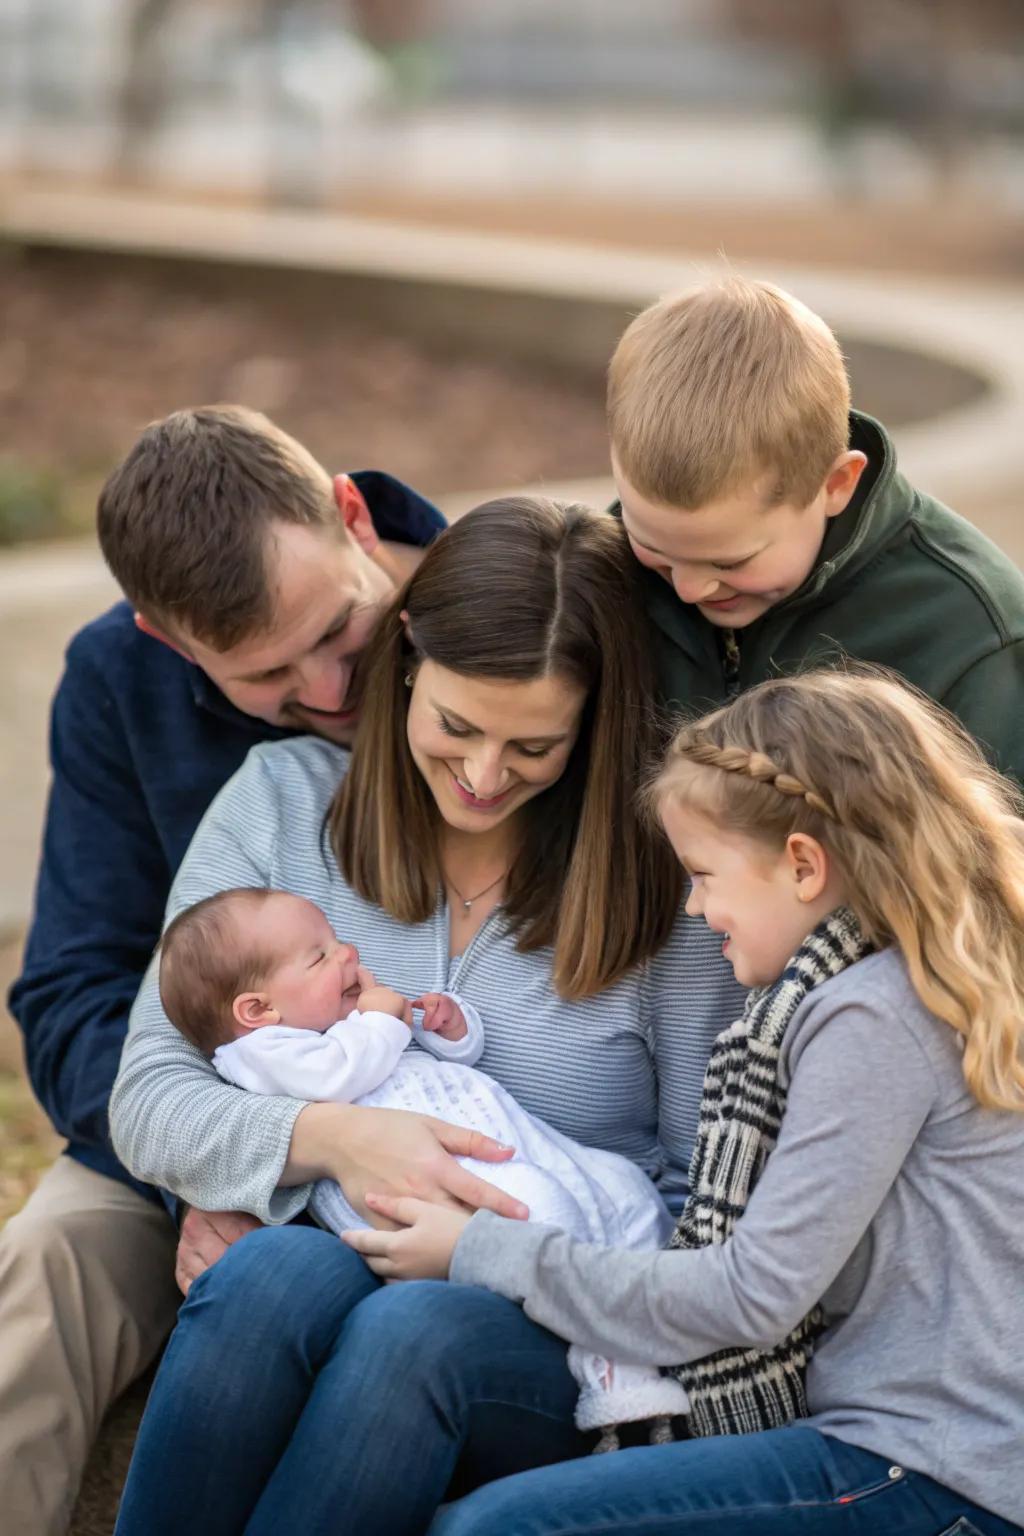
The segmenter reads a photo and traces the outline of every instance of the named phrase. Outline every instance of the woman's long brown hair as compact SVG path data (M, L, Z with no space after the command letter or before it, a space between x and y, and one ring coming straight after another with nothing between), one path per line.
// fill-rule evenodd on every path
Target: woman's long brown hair
M368 685L350 769L328 813L328 831L340 868L357 893L405 923L424 922L437 908L443 879L439 855L439 812L407 746L408 674L423 658L467 677L519 682L552 675L583 687L587 696L579 735L561 779L525 804L517 817L523 838L508 878L503 910L521 951L554 948L553 981L562 996L581 999L608 986L663 945L678 909L682 876L663 842L643 821L636 810L636 791L660 742L634 561L620 524L587 508L526 496L489 502L466 515L439 539L381 619L363 662Z

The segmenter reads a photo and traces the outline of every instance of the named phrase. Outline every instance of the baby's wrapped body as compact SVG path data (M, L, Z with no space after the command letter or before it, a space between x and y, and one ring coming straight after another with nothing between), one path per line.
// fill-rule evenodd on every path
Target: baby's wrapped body
M483 1025L473 1008L457 998L469 1028L465 1038L454 1042L409 1027L387 1014L355 1012L321 1035L280 1027L262 1029L217 1051L213 1061L221 1075L245 1088L422 1113L479 1131L516 1150L505 1164L461 1159L464 1166L526 1204L532 1221L560 1228L581 1242L646 1251L663 1245L674 1222L651 1181L627 1158L576 1143L524 1110L500 1084L468 1063L477 1060L483 1047ZM686 1412L686 1394L678 1384L647 1367L609 1361L574 1347L569 1360L581 1388L576 1420L581 1429ZM309 1209L322 1226L335 1233L366 1225L334 1181L320 1180L314 1187ZM374 1086L366 1086L366 1068L372 1058ZM408 1048L414 1037L425 1049Z

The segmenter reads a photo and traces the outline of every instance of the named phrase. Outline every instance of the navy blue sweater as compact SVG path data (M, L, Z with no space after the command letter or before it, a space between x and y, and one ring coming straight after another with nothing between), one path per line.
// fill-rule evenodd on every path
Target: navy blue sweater
M9 1007L24 1033L27 1065L34 1091L74 1158L98 1172L115 1177L158 1201L158 1192L135 1181L116 1158L110 1143L106 1111L134 998L160 934L167 897L180 861L208 805L254 744L291 734L239 712L198 668L136 628L131 605L122 601L73 637L52 709L50 744L52 776L34 910L22 974L10 990ZM378 534L386 540L426 546L446 525L436 508L391 476L370 470L352 476L368 503Z

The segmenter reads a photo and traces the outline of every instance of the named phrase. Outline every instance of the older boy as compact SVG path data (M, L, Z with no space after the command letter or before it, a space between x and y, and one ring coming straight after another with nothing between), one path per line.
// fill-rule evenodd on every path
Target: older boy
M69 1147L0 1236L0 1497L4 1528L28 1536L65 1532L88 1450L107 1406L151 1360L173 1322L175 1230L156 1192L134 1182L110 1149L106 1112L131 1005L160 932L166 898L178 864L207 805L254 743L307 729L346 744L355 725L363 686L358 663L375 615L415 556L445 525L435 508L390 476L374 472L330 477L301 446L260 415L230 406L178 412L148 428L102 490L98 530L107 561L128 597L73 638L53 711L51 746L53 775L33 923L10 1005L24 1032L27 1064L36 1093ZM255 1223L232 1212L186 1217L178 1271L182 1286Z
M958 715L999 766L1024 782L1024 579L1011 561L966 521L910 485L897 471L893 445L880 423L850 408L849 382L838 343L824 322L795 299L769 284L732 276L657 302L637 317L625 332L610 363L608 413L619 509L636 556L647 569L646 591L665 695L676 705L702 709L774 674L846 655L891 666Z

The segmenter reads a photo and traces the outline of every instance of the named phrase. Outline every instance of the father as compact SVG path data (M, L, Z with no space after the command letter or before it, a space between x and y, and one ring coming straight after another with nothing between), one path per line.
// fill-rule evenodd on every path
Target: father
M149 427L104 487L99 504L99 535L105 558L127 597L71 641L51 720L52 781L34 915L21 974L9 1004L22 1029L31 1084L68 1147L0 1237L0 1501L5 1527L32 1536L66 1532L86 1457L106 1408L154 1357L171 1327L180 1297L174 1284L177 1232L157 1191L137 1183L117 1161L108 1139L107 1108L131 1006L156 942L175 871L209 802L257 742L307 730L348 744L361 702L359 659L380 606L445 524L438 510L398 481L377 471L329 477L306 450L263 417L236 406L181 411ZM255 1223L247 1215L190 1212L183 1221L176 1273L181 1288ZM446 1160L426 1124L414 1123L399 1153L438 1166L434 1183L443 1186Z

